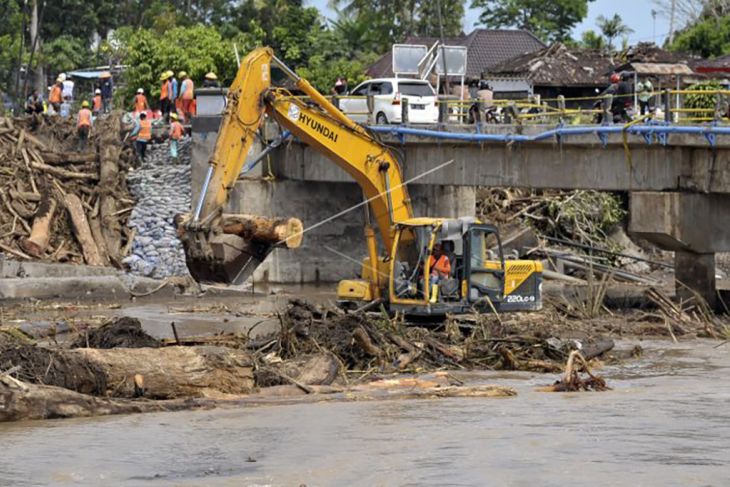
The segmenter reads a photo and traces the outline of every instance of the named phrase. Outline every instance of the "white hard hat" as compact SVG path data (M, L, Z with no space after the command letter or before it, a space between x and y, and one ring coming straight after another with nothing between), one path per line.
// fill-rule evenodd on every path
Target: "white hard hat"
M66 80L66 74L64 73L62 73L58 75L58 77L62 82Z
M101 90L100 89L96 89L95 92L95 94L101 94Z
M137 91L138 94L143 94L144 92L143 88L139 88Z

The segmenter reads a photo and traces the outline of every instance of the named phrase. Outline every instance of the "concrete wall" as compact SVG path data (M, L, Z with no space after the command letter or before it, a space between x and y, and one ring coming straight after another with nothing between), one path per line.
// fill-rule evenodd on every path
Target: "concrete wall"
M411 179L440 164L452 160L452 164L419 180L418 184L432 184L496 186L566 189L590 189L616 191L705 191L717 193L730 193L730 137L718 137L716 149L712 149L702 135L670 135L666 146L657 143L647 144L642 136L628 135L627 140L631 161L629 162L621 134L611 134L604 148L595 134L565 137L559 142L554 139L538 142L508 144L457 142L408 136L404 141L387 135L382 135L383 139L403 154L403 168L406 179ZM323 155L296 141L281 147L272 154L274 170L277 176L289 179L330 182L341 182L349 179L346 173L332 164ZM516 128L508 126L489 127L489 132L514 133ZM523 132L539 132L549 127L528 127Z

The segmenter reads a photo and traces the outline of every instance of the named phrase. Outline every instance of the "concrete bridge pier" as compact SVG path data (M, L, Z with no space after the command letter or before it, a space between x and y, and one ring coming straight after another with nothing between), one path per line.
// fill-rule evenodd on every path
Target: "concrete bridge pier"
M715 252L730 252L730 194L718 194L675 192L632 192L630 199L630 218L629 231L635 235L653 242L661 248L675 252L675 278L677 295L681 298L691 298L695 291L713 307L717 306L717 299L715 275Z

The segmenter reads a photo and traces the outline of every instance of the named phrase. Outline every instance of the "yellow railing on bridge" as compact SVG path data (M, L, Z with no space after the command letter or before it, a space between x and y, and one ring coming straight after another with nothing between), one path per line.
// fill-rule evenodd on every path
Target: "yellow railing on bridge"
M639 97L648 98L652 117L669 122L682 123L695 123L712 122L723 124L729 122L730 110L730 90L725 89L709 90L682 90L668 89L652 92L648 95L635 93L616 95L600 95L568 98L560 96L552 98L542 98L537 95L516 99L494 99L487 103L478 98L458 99L440 96L436 102L441 112L439 121L445 123L457 123L461 124L474 123L476 110L483 112L488 108L495 113L479 117L488 123L554 123L558 120L568 124L585 123L596 123L605 115L613 116L607 103L616 106L616 100L623 100L627 111L632 115L627 119L637 119L640 109ZM715 107L701 106L686 106L686 98L690 95L710 95L714 97ZM372 97L364 96L343 95L326 97L338 104L346 100L367 100ZM364 115L373 118L374 116L366 106L365 111L345 111L352 115ZM410 97L401 95L402 101ZM292 95L293 98L307 98Z

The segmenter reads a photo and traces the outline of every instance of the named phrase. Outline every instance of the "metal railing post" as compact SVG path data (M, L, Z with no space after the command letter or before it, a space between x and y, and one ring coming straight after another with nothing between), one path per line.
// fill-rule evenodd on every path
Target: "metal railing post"
M671 92L669 89L664 89L664 101L665 121L671 124L672 120L672 113Z
M376 120L376 115L374 112L374 96L372 95L368 95L367 98L368 120L368 124L371 125L375 124Z
M563 122L565 114L566 107L565 98L562 94L557 97L558 108L560 112L559 120Z
M446 100L442 98L438 100L439 106L439 113L438 120L440 124L446 124L448 121L448 104Z
M603 115L602 122L603 120L603 125L607 125L613 122L613 115L611 109L613 102L613 95L608 94L604 96L604 101L602 105Z
M406 124L409 122L409 103L408 98L402 98L401 101L401 123Z

